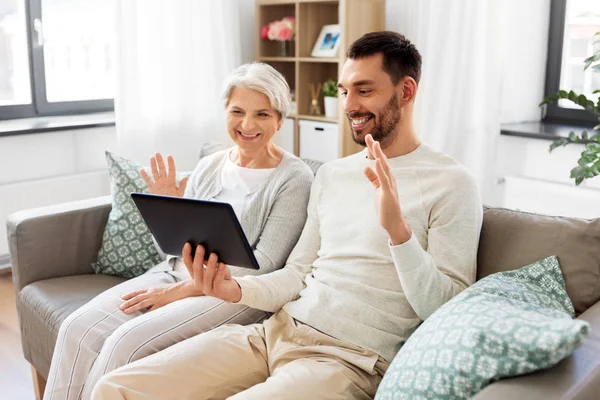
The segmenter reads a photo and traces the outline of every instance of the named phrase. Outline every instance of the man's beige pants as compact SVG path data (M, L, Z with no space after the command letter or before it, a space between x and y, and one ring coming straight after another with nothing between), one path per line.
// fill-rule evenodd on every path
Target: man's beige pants
M374 352L340 341L295 320L282 310L263 323L246 326L236 325L225 325L174 345L160 352L122 367L102 377L94 388L92 396L93 400L138 399L236 399L255 399L259 400L276 399L292 400L297 399L372 399L388 364Z

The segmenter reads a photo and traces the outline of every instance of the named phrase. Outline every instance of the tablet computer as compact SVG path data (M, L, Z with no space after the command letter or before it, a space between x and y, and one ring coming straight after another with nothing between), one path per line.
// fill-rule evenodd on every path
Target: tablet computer
M205 259L213 252L219 256L219 260L225 264L253 269L260 269L257 261L231 205L227 203L158 195L138 193L133 192L131 196L154 238L164 253L181 257L184 244L190 242L194 251L198 244L202 244L206 250Z

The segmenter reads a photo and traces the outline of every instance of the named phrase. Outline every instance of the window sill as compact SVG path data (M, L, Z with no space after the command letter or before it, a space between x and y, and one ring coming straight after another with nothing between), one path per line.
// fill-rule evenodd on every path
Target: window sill
M578 134L586 130L591 134L592 132L592 126L580 126L554 123L536 122L522 122L524 123L504 124L501 125L501 135L503 135L548 140L554 140L568 137L571 131L573 131Z
M56 116L29 118L0 121L0 137L26 134L43 133L59 131L105 127L115 126L115 117L114 112L107 112L103 113L96 113L67 116Z

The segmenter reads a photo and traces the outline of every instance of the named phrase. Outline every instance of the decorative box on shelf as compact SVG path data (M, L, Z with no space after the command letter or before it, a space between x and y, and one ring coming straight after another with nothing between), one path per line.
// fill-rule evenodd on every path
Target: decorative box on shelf
M339 129L337 123L306 120L299 120L299 153L300 157L324 162L330 161L340 157L339 142Z

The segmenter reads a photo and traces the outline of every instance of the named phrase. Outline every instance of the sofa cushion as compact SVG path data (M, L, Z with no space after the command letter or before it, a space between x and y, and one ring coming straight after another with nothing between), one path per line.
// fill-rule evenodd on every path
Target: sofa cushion
M117 284L123 282L123 278L113 276L89 274L43 280L27 285L19 292L17 300L24 354L26 359L32 363L43 376L47 377L52 355L60 325L67 316L97 295Z
M600 219L590 220L562 217L547 216L503 209L485 209L478 253L478 279L496 272L512 270L549 256L556 255L560 263L569 296L578 315L600 300Z
M462 292L440 308L415 331L400 350L384 377L377 394L377 399L468 399L490 383L501 378L521 375L551 367L569 355L582 343L588 332L589 322L574 319L574 309L567 295L559 264L556 257L552 256L515 271L497 273L483 279Z
M112 205L107 224L103 233L102 244L97 261L92 265L96 273L114 275L130 278L141 275L153 266L160 262L161 258L153 243L151 234L130 196L132 192L148 193L148 189L139 172L142 166L130 160L116 156L110 152L106 152L110 182Z
M142 274L161 261L161 256L154 244L150 231L130 196L134 192L148 193L148 189L140 173L142 166L130 160L118 156L106 151L106 159L108 164L112 199L112 206L102 240L102 246L98 254L97 262L92 264L95 273L121 276L127 278L132 278ZM177 172L178 179L189 176L192 172ZM150 168L146 167L146 171L151 175Z

